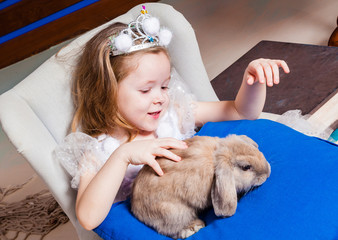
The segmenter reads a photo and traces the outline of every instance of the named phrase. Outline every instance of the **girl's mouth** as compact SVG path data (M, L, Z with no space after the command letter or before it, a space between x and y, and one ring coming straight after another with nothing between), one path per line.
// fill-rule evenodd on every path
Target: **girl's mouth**
M157 119L159 118L161 111L155 111L157 112L152 112L147 114L150 115L152 118Z

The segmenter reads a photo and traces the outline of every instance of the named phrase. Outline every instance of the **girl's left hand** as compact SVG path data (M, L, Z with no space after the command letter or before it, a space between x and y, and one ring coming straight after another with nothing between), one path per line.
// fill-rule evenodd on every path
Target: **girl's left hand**
M279 74L279 66L283 69L285 73L289 73L290 71L288 66L285 61L281 60L276 60L266 59L260 58L262 59L257 59L249 63L249 64L245 72L244 78L246 81L248 85L252 85L257 82L258 82L262 84L266 84L267 86L271 87L275 84L279 84L280 79Z

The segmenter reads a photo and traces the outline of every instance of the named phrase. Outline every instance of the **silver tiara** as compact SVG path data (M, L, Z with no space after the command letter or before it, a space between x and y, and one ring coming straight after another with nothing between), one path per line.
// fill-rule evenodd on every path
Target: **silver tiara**
M129 23L127 28L122 30L117 36L113 36L109 37L108 45L110 48L110 55L115 56L132 52L156 46L166 46L170 43L172 36L171 31L166 28L161 28L160 23L158 19L149 15L147 10L142 6L141 14L137 18L136 20Z

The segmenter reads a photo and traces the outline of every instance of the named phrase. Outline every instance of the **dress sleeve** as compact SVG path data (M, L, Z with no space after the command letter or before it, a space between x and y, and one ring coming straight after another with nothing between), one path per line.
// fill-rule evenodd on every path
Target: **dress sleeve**
M65 138L56 148L53 153L54 159L58 160L67 171L72 177L71 184L72 188L78 188L79 183L81 175L88 173L97 173L101 168L108 158L112 151L116 149L119 146L111 148L108 152L105 147L105 139L99 142L99 140L88 135L80 132L75 132L77 133L72 133L65 137ZM110 146L113 144L109 144Z
M276 121L292 128L297 131L309 136L312 136L321 138L325 140L328 139L333 131L333 129L322 124L318 122L319 123L312 123L307 120L311 115L310 114L304 115L303 116L301 110L295 109L297 110L290 110L284 113L277 118Z
M195 104L196 98L192 93L189 88L183 81L178 74L175 69L172 69L171 75L171 79L169 87L170 106L166 114L160 122L157 132L158 137L172 137L177 138L183 140L192 137L195 133Z

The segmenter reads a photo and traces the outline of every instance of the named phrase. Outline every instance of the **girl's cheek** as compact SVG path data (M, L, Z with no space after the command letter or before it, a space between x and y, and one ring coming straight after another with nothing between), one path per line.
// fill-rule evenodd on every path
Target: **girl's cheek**
M167 93L166 95L166 102L169 106L170 100L169 95Z

